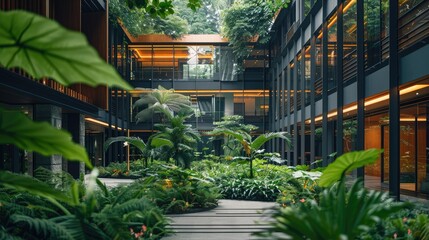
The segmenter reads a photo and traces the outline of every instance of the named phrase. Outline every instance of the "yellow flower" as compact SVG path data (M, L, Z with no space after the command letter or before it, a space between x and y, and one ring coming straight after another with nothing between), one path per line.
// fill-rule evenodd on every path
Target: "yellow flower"
M173 186L173 182L169 179L165 179L164 182L163 187L166 188L172 188Z

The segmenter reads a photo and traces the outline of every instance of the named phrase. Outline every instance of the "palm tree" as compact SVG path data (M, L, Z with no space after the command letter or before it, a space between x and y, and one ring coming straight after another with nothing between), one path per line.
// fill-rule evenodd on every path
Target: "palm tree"
M194 157L193 153L195 149L198 142L201 141L199 134L196 129L189 124L184 124L184 121L192 115L181 112L175 116L167 115L169 121L167 123L157 124L154 126L160 131L153 135L149 138L149 142L152 147L160 148L164 149L164 157L168 162L169 158L175 159L175 164L184 166L185 168L189 168L191 162Z
M238 140L241 144L246 155L246 159L249 160L250 168L250 172L249 177L253 179L253 160L259 152L258 151L265 143L272 139L276 138L280 138L285 140L290 145L290 139L286 135L288 134L285 132L274 132L263 134L258 137L252 141L251 135L243 131L237 132L227 129L216 129L209 134L217 135L221 135L230 136Z
M150 119L154 114L159 113L167 115L175 115L173 114L186 109L190 111L192 110L191 103L189 97L176 92L172 89L167 90L161 86L158 86L158 89L150 89L150 93L145 93L140 95L140 99L134 103L134 108L143 106L147 105L149 106L136 114L137 123Z

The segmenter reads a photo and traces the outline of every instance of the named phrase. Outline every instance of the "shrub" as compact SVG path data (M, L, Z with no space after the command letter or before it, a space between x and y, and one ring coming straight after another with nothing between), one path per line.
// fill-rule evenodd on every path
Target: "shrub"
M215 207L220 196L218 188L212 183L197 177L197 174L193 171L179 168L175 166L163 165L154 162L146 173L147 177L139 180L130 185L116 188L116 194L123 195L125 199L138 198L143 196L149 199L161 208L168 213L181 213L191 211L191 209L208 208Z

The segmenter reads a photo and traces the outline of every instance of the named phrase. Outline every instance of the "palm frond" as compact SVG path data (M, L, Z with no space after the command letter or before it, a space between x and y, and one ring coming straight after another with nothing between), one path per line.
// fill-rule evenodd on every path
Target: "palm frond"
M280 138L286 140L286 141L289 145L290 141L290 140L286 135L288 134L285 132L271 132L273 133L269 133L263 134L259 136L252 142L251 147L252 149L256 150L258 149L268 141L275 138Z
M108 147L112 144L116 142L126 142L136 147L143 153L146 147L146 145L143 140L138 137L131 137L122 136L118 137L112 137L106 140L106 141L103 148L105 152L107 151Z

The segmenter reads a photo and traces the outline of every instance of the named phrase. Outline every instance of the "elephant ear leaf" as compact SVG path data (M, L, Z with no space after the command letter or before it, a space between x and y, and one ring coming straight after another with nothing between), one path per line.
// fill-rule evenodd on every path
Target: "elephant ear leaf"
M338 158L326 168L319 180L319 185L323 187L328 187L341 179L344 175L353 170L366 165L374 163L378 158L382 150L374 149L368 149L370 150L358 151L352 152L344 154Z
M88 156L84 147L73 142L71 135L67 132L56 128L46 122L34 122L21 112L12 110L7 110L0 108L0 144L12 144L24 150L34 151L45 156L50 156L56 154L60 154L65 158L72 161L80 161L85 163L89 168L93 168Z
M66 86L77 83L83 83L92 86L101 85L116 86L130 91L131 86L125 81L120 76L115 69L104 60L100 58L95 49L89 45L85 37L82 33L70 31L61 26L54 21L32 13L17 10L5 12L0 10L0 66L7 68L19 67L37 79L45 77L52 78L61 84Z

